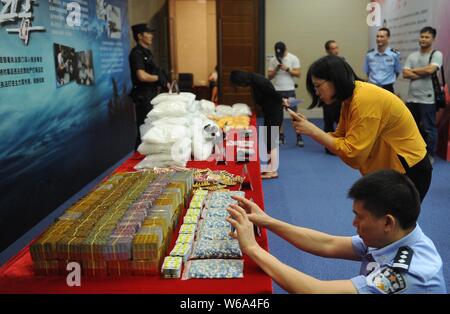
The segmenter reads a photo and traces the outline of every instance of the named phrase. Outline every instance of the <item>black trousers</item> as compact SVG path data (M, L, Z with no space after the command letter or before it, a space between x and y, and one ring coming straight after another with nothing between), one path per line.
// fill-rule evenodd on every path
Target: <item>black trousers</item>
M296 94L295 90L290 90L292 91L278 91L278 92L282 97L283 98L288 98L293 97L291 98L296 98ZM281 122L280 129L280 140L284 142L285 135L284 134L284 129L282 126L283 122ZM297 140L298 141L299 141L303 140L301 134L296 134ZM297 106L290 109L294 110L296 113L297 109ZM284 111L283 106L281 109L282 113Z
M135 151L141 143L141 138L142 136L140 132L140 127L144 122L146 118L148 113L153 109L153 107L150 102L155 97L157 93L152 91L147 91L143 92L133 92L131 95L135 106L136 118L136 123L137 133L135 143Z
M435 104L407 103L407 106L413 116L416 123L421 134L427 145L427 150L430 155L434 154L436 150L438 139L438 133L436 121L436 108Z
M336 102L330 105L329 105L322 103L323 112L324 126L324 131L327 132L334 132L335 129L334 124L338 124L340 116L341 107L341 103L340 102Z
M395 94L394 88L394 84L392 84L394 83L380 86L381 87L384 89L385 89Z
M419 163L410 168L406 162L406 161L402 156L398 156L406 172L405 175L409 177L412 181L417 189L419 193L421 202L422 202L426 195L429 189L431 183L433 166L432 168L428 153Z

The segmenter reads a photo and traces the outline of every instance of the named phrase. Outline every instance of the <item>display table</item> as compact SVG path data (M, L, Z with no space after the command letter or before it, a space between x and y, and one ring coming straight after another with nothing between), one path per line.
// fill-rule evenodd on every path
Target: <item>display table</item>
M248 257L244 256L244 279L193 279L189 280L173 279L163 279L158 276L138 276L91 278L81 277L81 287L69 287L66 283L66 276L37 276L33 273L31 256L28 245L0 269L0 293L100 293L149 294L249 294L272 293L272 279L267 275ZM232 174L241 175L245 165L251 178L251 189L245 190L247 198L252 198L257 204L263 208L263 201L262 184L260 174L260 161L251 161L245 164L232 161L228 161L224 164L218 164L214 161L209 162L189 161L188 168L209 168L213 170L226 170ZM134 171L133 167L144 157L136 153L118 168L116 172ZM256 239L263 248L268 249L267 233L263 228L261 236ZM252 125L255 125L255 118L252 118Z

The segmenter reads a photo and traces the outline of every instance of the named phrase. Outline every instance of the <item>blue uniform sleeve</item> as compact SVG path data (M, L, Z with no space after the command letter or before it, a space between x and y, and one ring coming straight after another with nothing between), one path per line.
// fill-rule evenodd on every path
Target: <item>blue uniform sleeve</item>
M402 66L400 60L400 53L397 53L396 57L395 58L395 72L398 77L402 71Z
M367 251L367 247L364 243L362 239L358 236L357 235L352 237L352 244L354 252L360 257L361 257L365 256Z
M368 287L366 279L366 277L362 275L360 275L351 279L352 282L354 286L359 294L370 294L372 293Z
M368 58L368 54L366 54L363 66L363 70L365 74L366 73L368 75L369 75L369 71Z

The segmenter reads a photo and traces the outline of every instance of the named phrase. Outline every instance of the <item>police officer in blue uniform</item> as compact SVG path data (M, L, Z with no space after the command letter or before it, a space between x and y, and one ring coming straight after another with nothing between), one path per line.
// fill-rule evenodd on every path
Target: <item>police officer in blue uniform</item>
M140 125L142 125L148 113L152 108L150 101L157 95L160 88L164 88L167 84L167 75L156 64L150 48L152 44L154 29L145 23L133 25L132 28L133 36L137 44L131 51L129 55L129 61L132 81L133 85L132 90L130 95L135 105L136 114L137 134L135 145L136 150L141 142Z
M353 211L355 215L353 225L357 230L357 237L334 236L313 230L294 226L271 217L252 202L240 197L232 197L240 203L227 208L230 215L227 219L236 230L232 235L238 239L242 252L254 260L256 264L274 279L282 288L292 293L336 293L345 294L368 293L372 294L421 293L447 293L443 272L442 260L433 243L422 231L417 222L420 211L420 199L419 194L412 181L406 176L393 170L383 170L361 177L351 188L348 195L353 200ZM362 261L360 275L347 280L339 280L323 281L307 275L283 263L259 246L254 234L252 223L265 228L286 240L296 247L306 252L323 257Z
M364 66L364 71L368 77L368 81L394 93L394 84L397 78L402 71L402 67L400 61L400 52L389 47L390 30L384 27L379 29L376 40L377 45L377 49L370 49L366 55Z
M352 241L355 249L361 257L363 262L361 268L360 275L351 279L359 293L370 294L383 294L406 293L410 294L431 293L446 293L446 286L444 280L442 265L442 261L432 241L426 236L418 225L417 225L413 231L403 238L386 247L380 249L370 248L365 245L363 240L358 236L353 237Z

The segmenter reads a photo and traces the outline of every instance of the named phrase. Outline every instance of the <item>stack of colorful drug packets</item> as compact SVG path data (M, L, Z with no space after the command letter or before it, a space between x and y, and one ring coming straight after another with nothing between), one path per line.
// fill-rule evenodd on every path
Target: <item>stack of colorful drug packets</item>
M165 278L179 278L181 273L182 263L187 261L191 253L198 221L201 215L202 208L208 193L207 191L199 190L193 195L190 205L183 219L183 223L180 228L179 234L174 247L167 258L166 256L165 263L161 270L162 276Z
M33 243L30 250L34 264L35 274L52 275L65 272L66 264L72 261L81 262L83 274L89 276L118 276L134 274L154 275L158 274L166 244L169 238L183 206L183 200L192 188L192 172L186 172L181 175L163 174L157 176L152 172L116 174L102 183L92 192L78 201L71 207L45 232Z

